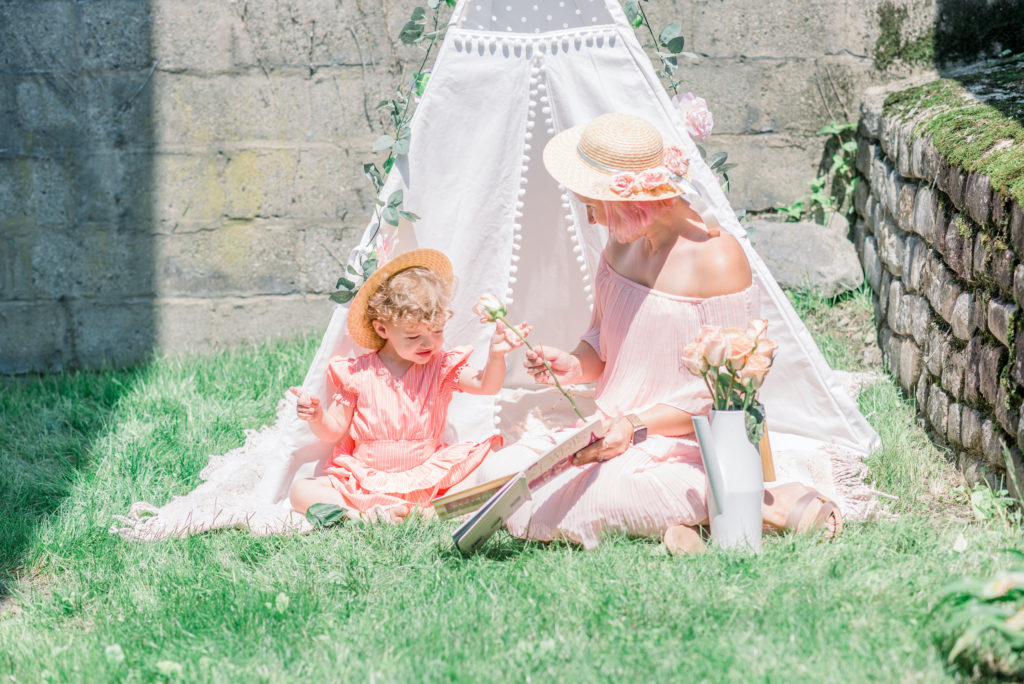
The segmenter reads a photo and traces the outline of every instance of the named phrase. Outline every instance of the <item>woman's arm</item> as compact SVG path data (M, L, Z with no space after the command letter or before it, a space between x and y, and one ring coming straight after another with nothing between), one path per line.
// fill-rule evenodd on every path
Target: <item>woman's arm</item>
M623 416L606 421L604 438L578 452L573 461L577 466L595 461L605 461L624 453L630 445L634 429L632 423ZM636 413L642 423L647 427L648 435L682 436L693 432L693 416L685 411L665 404L658 404L644 411Z

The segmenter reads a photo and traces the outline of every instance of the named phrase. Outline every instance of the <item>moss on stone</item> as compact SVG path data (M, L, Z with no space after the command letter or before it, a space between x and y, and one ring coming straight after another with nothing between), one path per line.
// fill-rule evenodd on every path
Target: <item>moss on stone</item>
M993 189L1024 204L1024 58L1016 57L956 78L944 78L891 94L884 103L885 115L918 120L914 136L929 135L939 153L950 163L966 171L988 176Z
M905 24L908 17L908 8L886 0L879 5L876 11L880 31L873 52L875 67L882 71L898 60L907 63L930 62L934 56L934 28L930 28L922 35L908 39L905 35Z

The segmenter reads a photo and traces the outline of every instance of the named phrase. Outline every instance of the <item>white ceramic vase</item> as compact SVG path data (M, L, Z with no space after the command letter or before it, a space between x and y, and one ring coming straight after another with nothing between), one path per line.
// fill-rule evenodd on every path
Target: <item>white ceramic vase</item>
M712 542L721 548L750 550L756 553L760 551L762 527L762 504L764 487L762 465L759 451L748 439L745 424L745 413L740 410L719 411L713 410L710 419L700 416L694 416L694 426L707 476L707 495Z

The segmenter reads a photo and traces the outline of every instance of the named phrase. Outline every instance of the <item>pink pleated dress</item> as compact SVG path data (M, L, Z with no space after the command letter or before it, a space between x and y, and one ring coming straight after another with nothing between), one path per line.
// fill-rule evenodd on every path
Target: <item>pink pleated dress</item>
M449 402L458 385L458 378L472 350L469 346L438 353L425 365L412 364L400 379L391 374L376 352L353 358L333 357L328 365L328 379L335 389L334 400L354 408L349 435L339 442L326 472L332 485L340 492L348 506L365 514L370 519L398 520L417 507L430 514L429 502L465 478L501 440L497 437L478 443L445 444L443 439Z
M737 293L707 298L684 297L657 291L623 277L602 259L596 279L597 294L592 326L583 338L606 364L596 388L596 402L600 417L612 418L664 403L697 416L710 410L710 397L702 379L689 373L680 361L684 347L695 339L703 324L743 327L757 315L757 289L753 285ZM508 530L516 536L542 540L566 539L594 549L605 532L624 533L631 536L660 537L668 527L681 523L693 525L706 520L705 475L696 442L691 436L679 438L651 435L647 440L606 461L569 468L532 492L532 499L507 521ZM564 432L526 438L492 455L481 469L480 481L519 470L556 442Z

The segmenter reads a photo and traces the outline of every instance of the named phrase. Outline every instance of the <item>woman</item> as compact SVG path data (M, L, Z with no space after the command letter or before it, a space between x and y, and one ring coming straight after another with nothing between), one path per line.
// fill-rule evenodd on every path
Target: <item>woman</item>
M545 346L527 355L526 370L541 384L552 381L539 356L543 355L563 384L597 381L596 404L606 427L605 438L576 454L573 467L542 484L507 524L512 534L542 540L564 538L593 548L604 531L615 531L637 536L662 536L673 553L704 548L697 526L708 523L704 475L691 417L709 412L710 398L702 381L685 370L680 361L682 351L704 324L743 327L758 314L758 294L741 244L696 210L705 207L695 187L687 181L688 161L678 148L665 148L657 128L641 118L622 114L607 114L557 135L545 148L544 163L550 174L584 203L590 223L607 225L610 235L597 275L597 296L591 328L571 353ZM834 535L842 526L838 507L814 491L794 482L765 493L765 521L776 526L804 529L821 524ZM520 469L553 443L554 436L526 439L489 457L478 473L479 482Z

